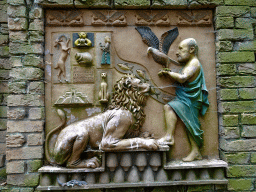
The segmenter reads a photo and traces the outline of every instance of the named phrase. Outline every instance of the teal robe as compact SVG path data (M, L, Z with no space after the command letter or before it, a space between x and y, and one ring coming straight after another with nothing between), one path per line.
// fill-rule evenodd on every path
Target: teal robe
M196 79L192 82L186 82L177 86L176 91L176 95L175 99L169 102L168 103L184 123L187 129L192 136L199 147L202 146L203 140L202 136L203 132L200 128L200 122L198 118L199 114L204 115L206 112L209 106L208 96L208 92L206 87L203 69L201 65L201 69L199 74Z

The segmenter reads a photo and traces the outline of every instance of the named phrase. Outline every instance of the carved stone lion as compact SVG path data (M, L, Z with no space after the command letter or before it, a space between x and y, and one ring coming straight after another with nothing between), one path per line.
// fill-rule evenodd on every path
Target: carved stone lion
M74 123L62 129L57 137L56 141L49 150L49 142L53 135L61 129L65 123L65 114L60 109L57 111L62 121L61 125L57 127L48 134L46 138L46 158L51 163L62 165L66 164L66 167L73 168L95 168L100 166L100 162L97 157L82 160L80 156L84 152L88 144L92 148L99 148L102 150L111 151L125 150L139 148L143 148L149 150L156 150L158 147L157 141L153 139L139 138L140 128L144 122L145 116L142 108L146 102L146 98L145 93L149 92L150 88L149 84L140 82L142 81L132 76L126 75L119 80L115 85L112 100L106 111L93 117L80 121Z

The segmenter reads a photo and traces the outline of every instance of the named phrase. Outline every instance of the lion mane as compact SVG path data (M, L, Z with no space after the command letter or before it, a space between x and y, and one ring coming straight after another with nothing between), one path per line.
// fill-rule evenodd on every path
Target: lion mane
M132 113L134 118L135 118L135 122L132 126L127 132L125 136L125 138L138 137L140 134L140 129L142 126L145 120L145 115L143 110L143 106L145 106L147 96L142 93L139 92L138 87L134 87L131 83L131 80L136 77L132 75L126 75L119 80L117 82L114 86L114 91L112 99L110 104L107 109L107 110L118 109L123 109L128 110Z

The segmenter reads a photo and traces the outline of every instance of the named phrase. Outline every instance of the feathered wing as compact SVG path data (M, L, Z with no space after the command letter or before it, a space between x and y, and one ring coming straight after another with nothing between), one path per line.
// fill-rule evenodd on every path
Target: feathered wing
M167 56L170 47L173 42L177 37L179 34L178 29L176 26L175 28L166 32L162 34L160 42L160 51L166 54Z
M137 27L135 28L140 34L142 38L142 41L150 47L152 47L158 49L159 49L159 41L157 37L151 30L149 27L141 26L142 27Z

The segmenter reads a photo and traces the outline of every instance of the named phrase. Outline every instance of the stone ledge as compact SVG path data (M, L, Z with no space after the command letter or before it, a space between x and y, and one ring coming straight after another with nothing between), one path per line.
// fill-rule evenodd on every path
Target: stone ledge
M106 169L102 167L92 169L90 168L79 168L75 169L62 167L50 166L45 166L41 167L38 171L40 173L76 173L93 172L102 172Z

